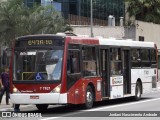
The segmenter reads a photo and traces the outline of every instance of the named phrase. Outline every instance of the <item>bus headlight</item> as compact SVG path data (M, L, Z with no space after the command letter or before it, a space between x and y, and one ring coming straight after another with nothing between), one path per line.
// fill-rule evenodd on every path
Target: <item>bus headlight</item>
M62 84L59 85L52 90L51 92L54 93L60 93L61 85Z
M19 90L15 87L13 87L13 93L20 93Z

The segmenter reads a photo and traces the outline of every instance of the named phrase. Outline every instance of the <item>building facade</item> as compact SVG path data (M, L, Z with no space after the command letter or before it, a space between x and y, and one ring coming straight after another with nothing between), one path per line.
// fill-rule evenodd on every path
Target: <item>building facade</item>
M56 6L54 7L58 6L54 4L60 3L61 5L61 11L63 16L67 19L69 14L80 16L87 17L89 18L90 16L90 14L91 0L24 0L26 5L30 7L36 2L40 4L46 4L46 3ZM92 0L93 8L93 18L103 20L107 20L109 15L113 15L115 18L116 22L119 22L119 18L124 16L125 12L124 14L125 9L124 0Z

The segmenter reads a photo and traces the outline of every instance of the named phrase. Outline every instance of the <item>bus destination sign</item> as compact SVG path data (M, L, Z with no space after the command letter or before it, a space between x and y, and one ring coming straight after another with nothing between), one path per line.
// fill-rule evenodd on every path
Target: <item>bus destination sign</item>
M30 39L26 40L18 40L16 43L16 47L33 47L40 46L38 47L43 46L63 46L64 44L64 40L62 39Z
M45 45L53 45L54 43L54 41L52 40L28 40L27 44L28 46L32 46Z

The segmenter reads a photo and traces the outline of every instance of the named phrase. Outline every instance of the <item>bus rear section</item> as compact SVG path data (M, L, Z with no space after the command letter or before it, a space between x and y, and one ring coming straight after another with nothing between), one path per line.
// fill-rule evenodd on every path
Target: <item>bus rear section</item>
M12 103L15 104L36 104L38 109L45 109L50 104L66 104L67 102L67 94L65 91L65 87L62 88L62 84L64 81L62 73L64 72L63 70L64 64L66 64L64 59L65 53L64 55L65 49L64 51L65 45L65 37L61 36L51 35L34 35L32 36L27 36L18 38L15 40L14 47L12 52L11 65L11 85L10 89L11 93L10 95Z

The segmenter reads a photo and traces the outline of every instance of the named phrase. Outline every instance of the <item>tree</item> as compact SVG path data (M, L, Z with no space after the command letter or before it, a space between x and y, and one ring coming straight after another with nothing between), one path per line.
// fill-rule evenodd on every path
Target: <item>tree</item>
M132 16L136 16L134 17L138 20L149 22L152 22L158 24L160 24L160 20L159 22L160 16L160 1L158 0L127 0L125 1L129 2L129 6L127 10L127 13L128 11L130 17Z
M24 4L22 0L9 0L6 2L0 2L0 42L5 44L8 45L15 37L32 34L43 34L47 33L48 34L52 34L57 32L61 32L65 31L66 24L60 13L56 11L55 10L52 6L40 6L34 5L33 8L29 8L24 6Z

